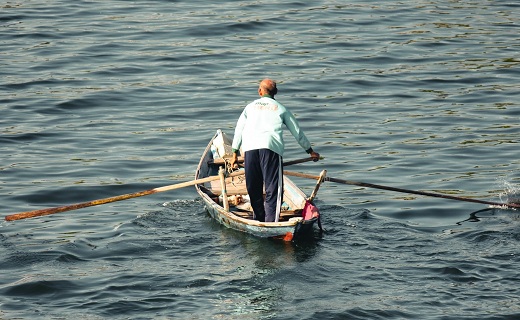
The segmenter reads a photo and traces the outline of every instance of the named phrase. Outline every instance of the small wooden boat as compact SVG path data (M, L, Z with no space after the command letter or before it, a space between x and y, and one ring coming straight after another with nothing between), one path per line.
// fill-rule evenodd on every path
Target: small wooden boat
M261 237L282 239L288 241L298 240L313 235L314 226L317 222L320 227L318 209L312 205L312 201L323 179L317 183L315 190L309 199L288 177L284 176L284 195L278 222L261 222L253 219L253 212L248 200L243 169L230 173L229 166L229 160L232 156L231 141L222 130L218 130L204 151L197 169L195 179L200 179L215 176L214 180L203 184L199 184L195 186L198 193L204 202L206 209L211 216L226 227L252 234Z

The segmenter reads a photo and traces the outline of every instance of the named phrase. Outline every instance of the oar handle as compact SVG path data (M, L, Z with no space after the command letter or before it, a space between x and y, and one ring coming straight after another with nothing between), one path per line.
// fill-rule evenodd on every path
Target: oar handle
M283 161L283 166L289 166L294 164L298 164L306 162L315 161L313 162L319 161L314 158L310 157L306 158L304 158L290 161L284 162Z

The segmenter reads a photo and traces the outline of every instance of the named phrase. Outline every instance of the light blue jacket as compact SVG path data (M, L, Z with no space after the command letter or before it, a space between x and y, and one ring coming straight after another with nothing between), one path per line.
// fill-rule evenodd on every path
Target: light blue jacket
M236 126L232 145L233 151L239 150L241 146L244 152L257 149L269 149L282 156L284 151L283 128L283 124L287 127L296 140L303 149L309 152L311 145L304 133L300 128L298 122L292 113L285 108L282 104L278 102L270 96L264 96L247 105L244 109L239 118Z

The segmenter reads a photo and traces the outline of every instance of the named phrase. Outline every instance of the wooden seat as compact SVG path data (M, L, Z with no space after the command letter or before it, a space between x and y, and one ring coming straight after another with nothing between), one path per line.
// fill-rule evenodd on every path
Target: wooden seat
M291 218L297 217L301 217L301 210L284 210L286 211L281 211L279 220L282 221L287 221ZM250 211L234 210L236 211L232 211L232 213L243 218L249 219L253 219L253 213L254 212Z
M208 161L208 164L211 166L221 166L226 164L226 159L220 158L216 158L218 159L212 159ZM244 162L244 158L242 156L238 156L240 157L237 157L238 163L242 163ZM228 159L227 159L228 161L230 160Z
M245 179L242 175L237 177L229 177L225 179L226 183L226 190L228 195L246 195L247 193ZM220 181L216 180L206 184L207 189L212 191L212 193L217 194L221 194L222 187Z

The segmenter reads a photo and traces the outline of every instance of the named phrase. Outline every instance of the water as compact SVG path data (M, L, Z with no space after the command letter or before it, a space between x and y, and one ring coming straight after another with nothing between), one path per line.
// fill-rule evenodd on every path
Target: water
M2 215L81 202L192 180L203 147L219 127L230 133L244 105L255 98L258 81L267 76L279 80L279 99L295 113L323 161L293 166L291 170L317 174L325 168L331 177L500 202L518 200L519 66L519 5L513 1L324 1L279 3L274 1L33 1L0 2L0 187ZM494 209L478 204L328 183L323 184L317 197L326 231L310 243L289 244L256 238L223 228L207 216L192 187L45 217L0 223L0 319L432 319L517 319L520 315L518 280L520 217L517 211ZM285 160L306 157L289 135ZM315 182L301 179L297 181L308 194Z

